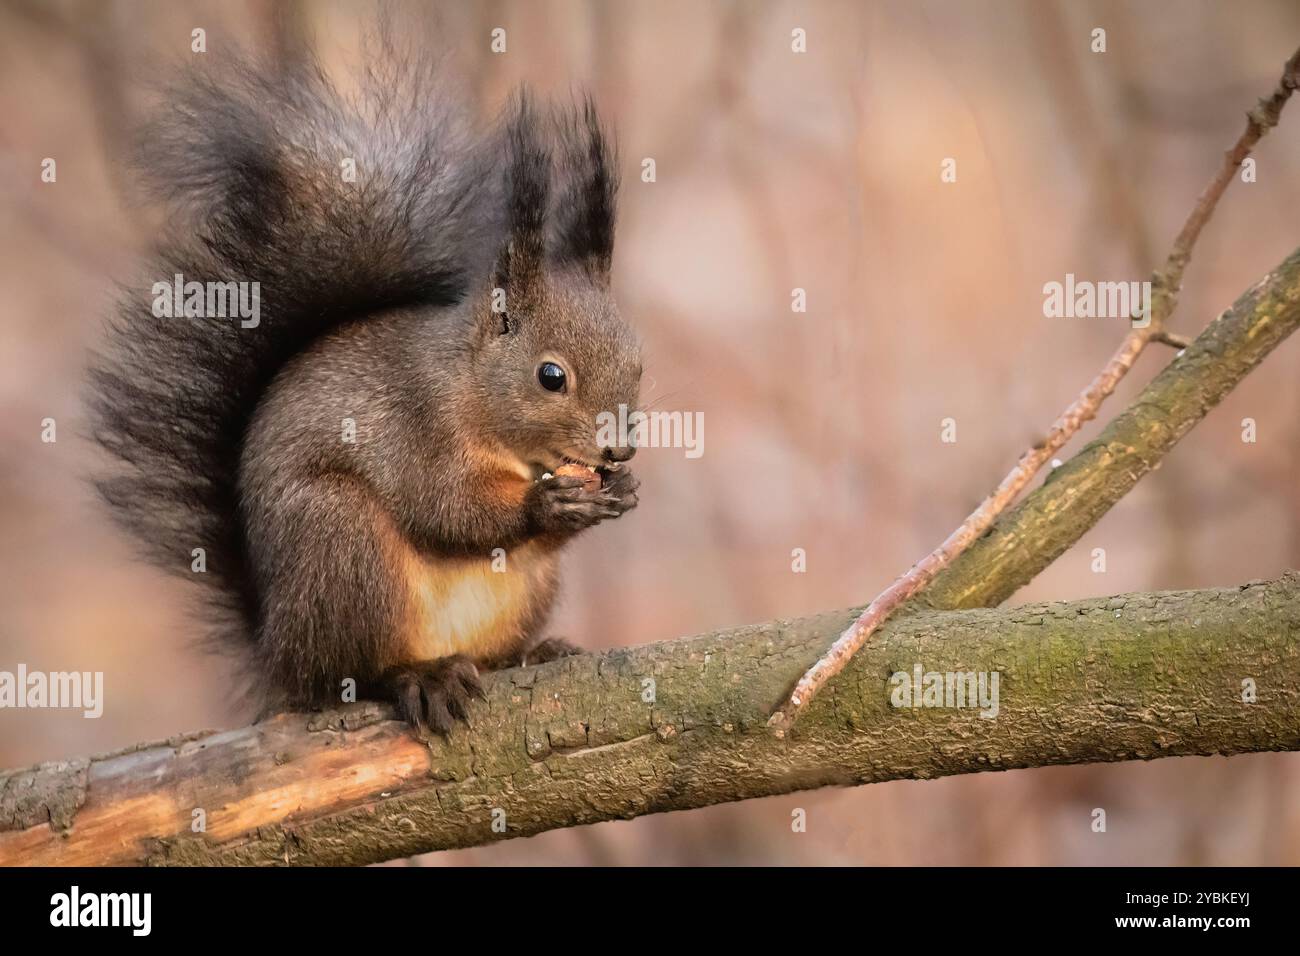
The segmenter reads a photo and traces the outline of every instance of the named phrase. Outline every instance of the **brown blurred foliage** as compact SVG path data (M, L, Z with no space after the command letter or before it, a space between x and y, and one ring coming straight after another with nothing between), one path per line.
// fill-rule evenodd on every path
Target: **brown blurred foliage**
M586 85L618 130L625 176L615 282L624 312L640 327L648 352L645 398L660 408L705 412L705 455L650 449L636 459L644 483L640 510L576 545L555 629L593 648L634 643L863 602L944 537L1098 368L1123 333L1116 320L1044 319L1042 285L1071 273L1100 280L1146 279L1256 97L1266 94L1300 38L1300 8L1291 2L752 2L491 0L433 5L418 12L431 41L448 46L487 114L522 80L559 96ZM104 670L108 705L99 721L53 711L0 711L0 767L102 750L191 728L243 723L225 665L195 652L184 591L138 563L89 495L84 478L94 466L80 403L86 348L94 344L115 282L129 279L148 245L159 214L131 199L128 136L147 100L143 81L189 53L190 29L207 29L209 57L236 41L291 56L309 42L333 65L349 60L372 9L361 3L7 1L0 5L0 586L0 668ZM425 859L425 863L1300 863L1300 756L1272 754L1002 773L811 793L563 832ZM1238 583L1300 565L1300 342L1288 342L1091 533L1015 599L1019 601ZM1258 152L1258 182L1233 185L1197 249L1173 329L1192 334L1300 242L1300 107L1295 104ZM1113 402L1124 403L1169 354L1153 348ZM489 31L507 28L508 54L490 54ZM1092 808L1107 808L1109 833L1090 832ZM58 159L58 183L40 182L42 158ZM940 443L940 420L957 419L958 442ZM57 444L38 440L43 418L58 420ZM792 808L808 810L808 833L791 833ZM940 183L939 163L955 157L959 181ZM807 549L808 573L790 573L794 547ZM1257 420L1258 443L1241 442L1242 418ZM790 52L794 27L807 30L807 54ZM1107 549L1107 573L1089 570L1094 547ZM791 313L793 288L807 290L808 312ZM1107 30L1107 52L1089 51L1093 28ZM656 159L657 182L640 181L642 158Z

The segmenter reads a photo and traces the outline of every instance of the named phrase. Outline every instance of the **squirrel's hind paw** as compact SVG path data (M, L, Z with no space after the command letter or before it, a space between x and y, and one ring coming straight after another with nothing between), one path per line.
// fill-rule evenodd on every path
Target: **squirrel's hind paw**
M382 685L396 707L399 717L421 731L429 729L444 736L449 734L456 720L467 720L470 701L474 698L486 699L475 665L463 654L390 668L381 678Z
M535 665L582 653L583 649L562 638L552 637L541 641L521 654L518 662L522 665Z

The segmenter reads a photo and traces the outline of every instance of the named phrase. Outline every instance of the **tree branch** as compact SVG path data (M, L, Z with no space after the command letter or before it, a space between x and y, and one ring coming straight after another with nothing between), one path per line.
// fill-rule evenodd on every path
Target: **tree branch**
M1300 327L1300 253L1300 248L1245 293L1149 384L1126 410L1114 418L1097 437L1057 470L937 577L917 601L936 608L991 607L1004 601L1075 543L1280 343Z
M1051 426L1044 438L1023 454L997 487L944 541L876 597L797 682L783 704L769 717L769 725L777 735L783 734L818 691L839 672L888 617L922 591L985 533L1048 461L1087 421L1091 420L1152 341L1181 347L1186 341L1165 328L1176 306L1182 278L1196 241L1238 168L1263 136L1278 123L1283 108L1300 81L1300 48L1286 62L1274 92L1248 113L1246 126L1223 160L1212 181L1205 187L1176 238L1163 270L1153 275L1150 311L1145 325L1132 328L1102 370Z
M1300 249L1243 295L1147 386L1134 403L1106 426L1101 435L1048 477L1042 486L994 524L993 519L1032 475L1019 465L995 492L937 549L873 601L799 681L768 722L777 734L783 733L814 692L838 672L889 614L911 599L938 608L995 606L1040 572L1083 535L1205 415L1300 324Z
M1300 748L1300 573L1276 581L1220 590L1156 593L1000 610L910 613L892 620L811 705L793 732L777 740L764 727L771 703L857 612L847 611L748 627L485 675L488 698L449 739L422 744L380 704L361 704L318 715L287 714L238 731L197 734L97 757L0 774L0 864L363 864L432 850L470 846L564 827L821 787L1057 764ZM998 713L989 720L975 709L897 708L891 704L891 673L999 672ZM1257 687L1258 702L1243 702L1243 680ZM191 832L198 809L205 813L206 833Z

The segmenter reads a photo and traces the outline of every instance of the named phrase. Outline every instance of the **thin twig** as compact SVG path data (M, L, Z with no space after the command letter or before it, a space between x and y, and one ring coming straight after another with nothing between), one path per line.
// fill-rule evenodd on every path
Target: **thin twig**
M1300 48L1287 62L1276 90L1248 113L1245 131L1225 154L1223 164L1198 199L1173 244L1163 270L1153 274L1150 320L1144 327L1132 329L1098 375L1055 422L1043 440L1025 452L991 495L938 547L882 592L799 680L786 702L771 715L768 724L780 737L821 687L836 675L890 615L928 585L933 578L985 532L1055 453L1095 414L1152 340L1181 347L1186 341L1163 328L1175 309L1184 273L1196 241L1237 170L1261 138L1278 123L1283 106L1300 83Z

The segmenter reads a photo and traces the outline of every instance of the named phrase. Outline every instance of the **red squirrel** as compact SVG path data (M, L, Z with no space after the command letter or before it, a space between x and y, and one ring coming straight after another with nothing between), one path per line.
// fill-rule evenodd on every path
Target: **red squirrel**
M409 723L445 734L481 694L478 670L564 656L573 646L542 631L558 590L560 552L577 533L637 506L637 481L626 464L634 448L598 446L596 415L636 406L642 369L638 339L619 314L610 287L618 175L612 147L589 98L567 108L540 108L520 93L497 124L480 130L418 56L368 64L357 91L345 98L314 62L272 69L244 60L186 74L167 94L167 111L146 131L141 163L170 214L147 273L150 280L257 283L260 314L254 323L215 316L159 317L143 287L125 293L91 373L95 436L118 464L96 482L119 522L143 542L152 561L204 585L215 638L242 653L252 680L271 707L337 704L350 680L361 697L388 699Z

